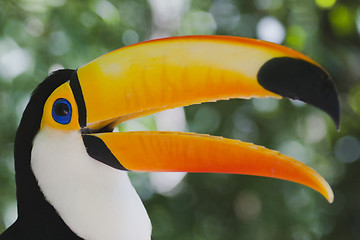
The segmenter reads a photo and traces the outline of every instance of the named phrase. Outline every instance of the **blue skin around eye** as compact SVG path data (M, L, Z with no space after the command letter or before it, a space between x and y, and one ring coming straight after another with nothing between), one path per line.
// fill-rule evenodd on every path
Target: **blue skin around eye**
M55 121L61 124L68 124L71 120L72 112L72 108L70 103L68 100L61 98L55 101L52 108L52 116ZM68 112L66 115L62 116L57 114L56 111L56 107L60 104L66 104L68 108Z

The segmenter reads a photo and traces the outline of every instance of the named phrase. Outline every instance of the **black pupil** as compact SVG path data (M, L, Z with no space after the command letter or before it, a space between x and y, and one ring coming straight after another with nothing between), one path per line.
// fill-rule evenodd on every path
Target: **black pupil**
M67 104L63 103L58 103L57 105L56 103L55 109L55 113L59 116L64 116L68 115L69 111L69 106Z

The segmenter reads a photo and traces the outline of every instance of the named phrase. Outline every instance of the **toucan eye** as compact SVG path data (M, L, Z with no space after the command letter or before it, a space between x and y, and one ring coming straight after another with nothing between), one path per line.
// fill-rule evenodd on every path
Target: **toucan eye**
M72 108L70 103L68 100L61 98L59 98L54 102L52 110L52 116L55 121L61 124L68 124L71 120L72 112Z

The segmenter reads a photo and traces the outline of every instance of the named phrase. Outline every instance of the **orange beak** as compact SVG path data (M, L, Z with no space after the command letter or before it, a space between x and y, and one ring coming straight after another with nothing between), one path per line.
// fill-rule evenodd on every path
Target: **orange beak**
M299 99L318 107L326 112L339 124L339 104L336 90L327 72L311 59L295 51L272 43L235 37L213 36L188 36L170 38L145 42L122 48L107 54L78 69L71 79L70 84L73 89L79 112L79 123L82 128L84 142L90 156L104 163L121 170L144 171L165 171L210 172L255 175L283 179L299 183L314 189L323 195L329 202L333 202L333 193L327 182L316 172L302 163L269 149L240 141L192 133L168 132L135 132L111 133L115 126L124 121L172 108L205 102L235 98L272 97L278 98L285 97Z

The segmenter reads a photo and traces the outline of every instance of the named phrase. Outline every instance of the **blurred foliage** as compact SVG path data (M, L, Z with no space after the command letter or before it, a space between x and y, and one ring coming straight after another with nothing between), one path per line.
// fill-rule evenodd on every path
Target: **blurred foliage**
M360 5L358 0L287 0L258 0L248 1L226 0L148 0L97 0L83 1L55 0L0 0L0 223L0 233L12 222L15 203L15 190L13 160L13 140L23 110L32 90L53 70L59 68L76 68L105 53L123 46L156 37L171 35L198 34L216 34L260 38L280 43L307 54L326 68L333 77L340 94L342 109L341 130L337 132L331 120L317 109L287 100L235 100L191 106L186 108L187 128L191 131L250 141L291 155L316 169L329 181L335 192L335 202L330 205L315 192L297 184L266 178L217 174L190 174L169 194L158 194L149 183L147 174L131 174L132 179L147 208L153 224L153 239L192 239L196 240L235 239L291 239L298 240L321 239L360 239L360 84L359 80L360 72ZM161 12L159 6L171 5L172 1L180 7ZM150 128L156 127L150 118Z

